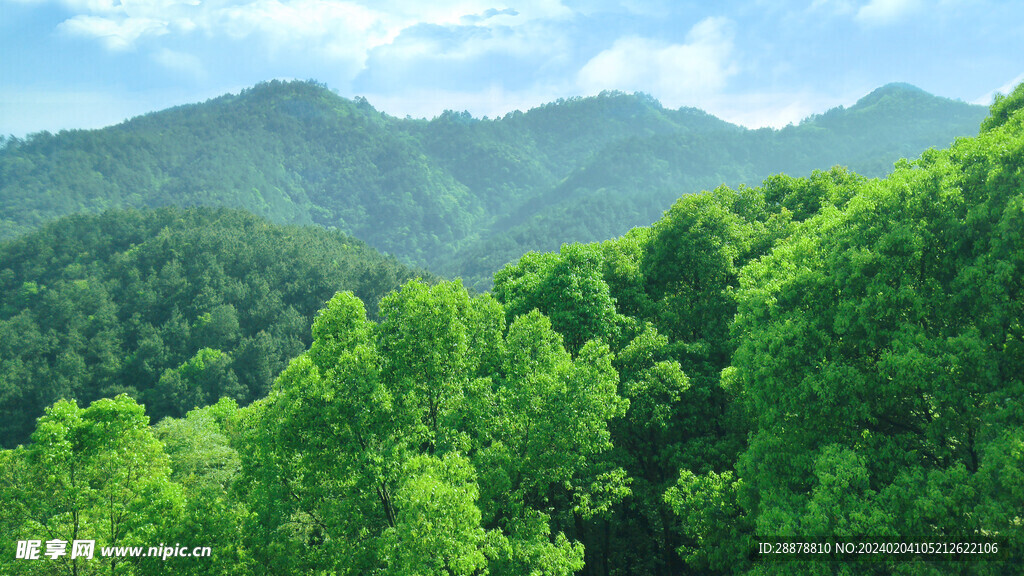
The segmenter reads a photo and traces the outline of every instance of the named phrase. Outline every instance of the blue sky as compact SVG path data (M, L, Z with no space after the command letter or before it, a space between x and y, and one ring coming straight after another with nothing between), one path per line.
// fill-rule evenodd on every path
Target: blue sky
M201 101L273 78L317 79L346 97L365 96L376 108L397 116L432 117L445 109L468 110L476 116L495 116L565 97L594 94L606 89L648 92L668 107L695 106L747 127L780 126L838 105L848 105L875 88L890 82L908 82L940 96L987 104L996 90L1005 92L1024 79L1024 4L1016 0L761 0L708 2L568 0L377 0L0 0L0 134L24 135L35 131L101 127L133 116L179 104Z

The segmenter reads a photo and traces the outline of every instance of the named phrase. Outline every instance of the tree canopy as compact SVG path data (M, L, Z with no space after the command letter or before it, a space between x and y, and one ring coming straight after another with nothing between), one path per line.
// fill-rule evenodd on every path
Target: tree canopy
M100 546L145 546L169 541L216 545L212 558L103 557L94 561L0 559L3 573L519 575L819 574L988 575L1016 573L1024 560L1024 127L1020 88L996 101L979 135L898 163L888 177L873 180L839 167L800 177L773 174L756 187L725 187L681 196L656 224L596 244L564 244L558 252L528 253L495 274L492 294L473 294L459 281L424 280L335 232L283 229L238 212L170 209L73 218L1 246L4 421L28 423L29 442L0 453L0 531L24 540L91 538ZM795 554L785 558L761 553L759 543L978 545L978 553ZM29 392L50 401L32 427L19 400ZM121 391L133 374L147 374L152 388L135 391L146 407ZM861 108L891 109L895 86L862 102ZM448 114L453 131L478 121ZM159 410L167 416L153 427L146 412ZM333 279L357 283L340 291ZM33 388L18 385L34 373Z
M32 230L59 216L121 208L220 206L243 209L282 224L313 224L339 229L411 265L425 266L442 275L463 277L469 286L487 290L494 272L529 250L556 251L563 242L597 242L652 223L682 194L758 181L774 173L803 174L841 164L868 176L883 176L900 157L914 157L930 146L947 146L955 137L975 135L985 108L939 98L907 85L890 85L876 90L848 109L838 108L783 129L746 130L689 107L670 111L647 95L606 92L591 98L572 98L489 121L450 111L431 120L397 119L376 111L365 99L345 100L318 83L273 81L201 103L148 114L104 130L40 133L0 145L0 240Z
M177 416L226 396L245 404L266 394L278 372L311 343L308 326L318 308L338 290L349 289L371 304L409 278L430 275L411 269L342 234L313 228L282 227L245 213L223 209L164 209L153 211L115 211L93 216L71 216L23 237L0 244L0 445L11 447L28 439L35 418L58 398L75 398L84 403L123 392L145 402L150 417Z

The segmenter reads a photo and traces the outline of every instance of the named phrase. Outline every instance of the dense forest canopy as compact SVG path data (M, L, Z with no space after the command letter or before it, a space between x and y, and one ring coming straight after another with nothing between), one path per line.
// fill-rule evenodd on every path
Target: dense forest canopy
M308 327L317 309L338 290L351 290L371 306L408 279L428 274L410 269L343 234L312 227L284 227L243 212L224 209L163 209L152 211L119 211L68 217L0 246L0 446L10 447L26 441L37 417L58 398L74 398L84 404L124 392L144 402L154 422L166 415L182 416L189 410L228 397L244 404L266 395L273 380L291 358L305 350L311 342Z
M224 206L245 209L281 224L315 224L339 229L405 261L486 289L494 272L529 250L556 250L562 243L600 241L657 220L679 195L719 186L758 182L773 173L803 174L841 164L868 177L883 176L900 157L915 157L930 146L947 146L955 137L975 135L986 109L933 96L911 86L895 84L878 89L848 109L838 108L783 129L746 130L694 109L667 110L649 96L608 92L592 98L573 98L491 120L473 118L466 113L447 112L432 120L397 119L376 111L365 99L346 100L314 82L274 82L204 102L149 114L103 130L36 134L24 140L13 139L0 149L0 238L10 238L62 215L121 207Z
M215 546L212 558L0 559L4 573L153 574L626 575L747 575L804 574L997 575L1017 573L1024 562L1024 163L1024 90L996 99L978 135L897 163L889 176L873 180L843 168L767 177L759 187L724 187L679 197L659 221L611 240L526 254L494 274L492 293L472 295L460 281L426 282L391 273L399 288L376 300L348 291L331 293L265 396L244 407L229 393L214 404L152 422L138 401L124 394L90 403L58 400L37 420L29 442L0 454L0 530L13 540L94 538L98 546L147 546L170 541ZM978 544L979 554L934 553L766 557L757 544L795 541L815 543ZM86 252L71 260L52 251L33 261L45 244L25 253L4 282L29 269L49 273L57 296L100 283L75 284ZM165 373L183 383L229 354L196 341L199 351ZM205 212L107 213L105 223L212 218ZM74 217L25 239L76 229L69 242L91 243L86 217ZM43 291L23 284L5 293L4 314L21 310ZM229 211L211 217L278 231L263 221ZM201 258L200 240L185 240L176 253ZM146 260L129 248L113 261L129 267ZM211 265L181 272L188 285ZM304 232L293 229L275 237L275 247ZM301 245L281 252L300 258Z

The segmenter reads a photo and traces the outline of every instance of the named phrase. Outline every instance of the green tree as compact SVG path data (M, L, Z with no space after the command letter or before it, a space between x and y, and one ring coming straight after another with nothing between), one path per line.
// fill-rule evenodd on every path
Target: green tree
M232 490L242 468L238 453L230 444L228 428L239 409L234 401L223 397L217 404L190 411L183 419L166 418L152 428L155 436L163 445L171 467L170 480L181 487L184 500L181 516L163 536L170 542L192 543L211 547L212 557L188 558L147 559L140 565L146 574L217 574L222 575L249 574L253 571L251 554L244 548L242 536L248 516L248 509Z
M170 480L168 461L160 443L153 435L143 408L124 394L116 398L99 400L82 410L70 401L57 401L39 420L30 444L4 453L3 511L2 520L6 533L14 540L61 540L67 542L67 555L54 559L45 558L36 562L14 560L12 555L4 555L3 572L10 574L58 573L75 574L141 574L136 558L99 557L100 548L110 546L150 546L167 541L182 512L183 499L180 488ZM73 540L95 540L94 559L71 558Z
M504 310L489 296L470 297L458 282L428 285L413 281L381 301L381 323L368 322L362 303L349 293L336 294L313 324L314 345L282 374L269 397L240 412L242 469L241 487L258 519L251 532L251 547L271 574L299 570L330 570L342 573L418 573L571 574L582 567L582 547L551 528L567 524L548 512L553 505L565 519L606 508L621 496L622 475L600 467L597 456L611 447L607 421L621 414L626 404L616 395L616 378L607 346L591 342L573 360L546 318L535 311L515 321L504 335Z
M1007 562L1019 561L1022 546L1014 522L1002 510L1020 510L1019 494L994 484L994 478L1014 479L1020 468L1014 447L1023 421L1020 411L1022 287L1022 180L1017 161L1024 153L1019 111L974 139L960 140L949 151L930 151L913 163L904 162L884 181L866 182L841 210L828 205L768 256L744 268L733 333L739 343L734 359L733 385L754 420L755 429L738 463L737 499L744 513L737 522L752 527L757 538L790 537L812 540L882 538L904 541L967 541L1000 537ZM1008 565L995 562L974 566L949 562L940 572L998 573ZM712 477L684 483L706 488L695 502L711 499ZM760 572L783 573L784 566L763 564ZM696 509L681 496L674 501L678 509Z
M231 367L232 361L230 356L218 350L203 348L190 359L174 369L165 370L155 389L151 390L146 399L148 404L155 413L182 416L191 409L207 405L222 397L244 399L245 395Z
M538 309L550 318L553 328L563 337L567 349L575 355L588 340L599 339L609 343L618 336L620 317L616 314L615 303L602 276L603 257L600 246L573 244L564 246L559 253L529 253L495 274L494 295L505 305L510 319Z
M71 216L24 237L0 245L0 394L0 445L13 446L26 441L43 409L61 398L88 402L124 392L144 402L155 421L165 416L182 417L188 410L215 402L224 394L244 404L264 396L289 359L305 351L311 342L308 329L316 310L337 290L348 287L374 306L384 294L414 275L412 271L339 233L311 228L285 228L238 211L165 209L150 211L115 211L96 216Z

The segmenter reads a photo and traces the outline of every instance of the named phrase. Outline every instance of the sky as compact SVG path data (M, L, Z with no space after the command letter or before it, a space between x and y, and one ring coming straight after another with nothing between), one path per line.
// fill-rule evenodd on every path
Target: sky
M273 79L316 79L345 97L363 96L378 109L395 116L432 117L447 109L494 117L566 97L593 95L605 90L648 93L670 108L693 106L745 127L782 126L839 105L849 106L874 89L891 82L908 82L936 95L986 105L1024 80L1024 3L1017 0L755 0L740 1L589 0L0 0L0 135L24 136L37 131L103 127L151 111L205 100Z

